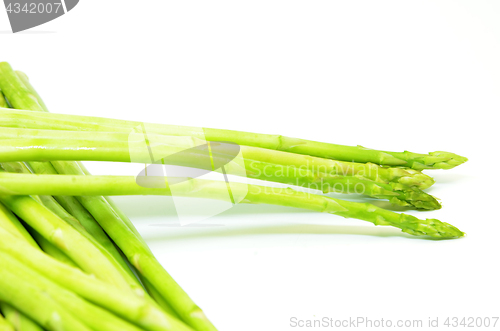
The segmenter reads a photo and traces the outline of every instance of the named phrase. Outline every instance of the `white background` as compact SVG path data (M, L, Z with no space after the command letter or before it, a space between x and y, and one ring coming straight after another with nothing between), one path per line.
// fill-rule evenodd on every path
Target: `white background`
M429 192L442 199L443 210L411 213L452 223L469 234L465 239L446 241L423 240L400 233L397 229L376 227L366 222L278 207L241 205L205 222L225 225L216 227L157 227L150 224L172 224L175 217L168 198L123 197L116 200L138 227L162 263L222 331L271 331L300 329L290 327L290 317L302 319L363 317L394 320L439 318L441 326L446 317L475 317L500 316L498 262L500 221L498 214L498 114L500 103L500 2L494 1L114 1L84 1L58 20L12 36L5 11L0 11L1 60L9 61L15 69L25 71L53 112L92 115L166 123L274 133L329 142L399 151L428 152L441 149L467 156L470 162L450 171L428 171L438 182ZM101 164L89 164L93 173L123 173L127 169Z

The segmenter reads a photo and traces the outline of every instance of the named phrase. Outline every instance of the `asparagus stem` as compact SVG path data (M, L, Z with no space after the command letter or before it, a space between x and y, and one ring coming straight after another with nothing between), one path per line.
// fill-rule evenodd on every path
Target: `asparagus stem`
M187 331L191 329L175 319L168 316L144 297L131 294L109 286L105 283L91 276L85 274L78 269L71 267L52 258L40 251L33 248L26 243L12 235L2 228L0 228L0 235L3 239L0 242L0 251L11 256L23 264L63 287L74 292L83 298L93 303L111 311L124 318L148 330L172 330Z
M61 262L73 267L78 268L75 262L72 260L65 254L55 246L34 230L30 231L30 232L33 237L44 252L55 259Z
M118 269L119 265L113 263L113 259L106 256L104 251L99 249L96 245L74 228L44 206L31 197L27 196L1 196L0 199L5 205L54 245L62 251L75 262L84 270L122 289L130 290L129 284L122 274Z
M28 90L36 99L41 108L46 112L48 112L48 109L40 96L30 83L28 76L24 73L20 71L15 71L16 74L21 81Z
M437 238L454 238L464 236L462 232L450 225L434 219L420 220L413 216L395 213L370 204L350 202L319 195L296 191L289 188L280 188L251 185L239 183L232 183L231 188L234 196L245 196L242 202L251 203L264 203L301 208L315 211L331 213L350 218L356 218L371 222L377 225L389 225L400 228L404 232L416 235L426 235ZM28 175L0 173L1 187L1 194L23 194L28 191L38 194L54 194L91 196L92 195L172 195L171 190L163 177L143 177L143 185L138 185L134 176L56 176L39 176L35 177ZM227 200L227 187L225 182L186 178L170 178L169 181L175 183L175 193L177 196ZM139 256L133 255L129 257L137 268L141 271ZM110 227L109 232L116 230ZM159 184L163 183L163 189Z
M28 243L34 247L39 248L37 244L23 226L14 214L8 209L0 201L0 228L4 229L13 235L23 239Z
M107 311L94 305L89 303L75 294L58 285L54 282L47 279L38 273L25 266L17 260L6 254L0 252L0 262L9 269L9 273L17 276L17 281L35 286L61 306L68 310L76 318L81 318L81 321L91 329L97 331L121 330L126 331L140 331L139 328L119 318Z
M58 196L59 200L67 204L69 210L73 206L77 207L76 215L80 215L86 227L64 209L52 196L48 195L38 196L32 194L32 198L49 209L53 213L61 219L75 228L78 232L92 243L95 247L101 251L104 257L108 259L110 263L116 266L117 272L121 273L123 278L127 281L132 289L140 289L142 286L130 269L116 248L94 219L74 197L62 196ZM61 251L49 240L40 238L41 236L34 230L40 244L45 251L58 259L71 263L75 262ZM0 163L0 167L19 174L25 174L30 173L29 169L22 163ZM35 169L42 168L40 172L44 173L57 174L56 170L48 163L36 162L32 162L32 165ZM88 234L91 230L94 236ZM46 163L47 167L43 168Z
M8 63L2 62L0 65L0 88L9 101L13 108L39 111L43 111L43 107L39 103L37 98L26 86L19 78Z
M80 321L74 317L65 309L58 304L41 289L34 284L26 281L19 277L19 275L12 273L10 267L0 268L0 300L7 302L43 327L49 330L92 331Z
M15 331L14 326L5 318L0 313L0 331ZM0 309L3 307L4 303L1 303L0 301ZM6 313L4 312L3 312L4 314Z
M148 268L137 268L161 294L183 319L187 323L198 331L207 331L216 330L204 314L172 278L161 266L142 239L137 239L136 231L130 230L131 224L126 224L104 198L94 197L80 197L79 200L82 204L94 217L126 255L130 263L136 267L134 263L140 256ZM8 63L0 63L0 87L5 86L4 91L8 99L12 93L12 99L18 100L11 104L16 108L38 111L42 110L38 101L34 104L29 104L31 100L35 100L36 96L26 87L12 69ZM83 172L75 162L73 169Z
M413 169L382 166L370 163L345 162L316 157L249 146L240 146L246 163L253 164L257 161L267 164L273 164L309 170L316 174L351 175L362 176L375 181L384 183L395 182L424 189L430 187L434 182L432 178ZM117 141L127 142L129 138L134 137L130 133L112 132L63 131L59 130L47 130L12 128L4 128L0 134L0 138L4 139L35 138L42 138L62 140L66 140L69 135L71 139ZM175 142L191 147L193 142L191 137L181 137L149 134L155 141L175 146ZM27 124L38 123L38 119ZM204 143L200 139L199 144ZM87 125L82 122L82 126Z
M401 184L393 183L387 184L379 183L356 176L343 176L320 173L314 173L305 169L286 167L258 161L238 158L237 162L228 163L229 158L224 154L225 144L218 144L219 152L210 155L214 163L225 164L224 168L227 173L252 178L318 189L324 192L355 193L362 193L376 198L387 199L395 204L425 209L439 209L441 206L435 198L418 189ZM19 139L0 141L0 161L12 161L27 160L31 161L48 160L83 160L148 163L152 161L150 156L141 145L125 141L91 140L72 139L61 141L61 139L35 138L31 139ZM185 149L193 143L184 139L178 139L175 145L170 144L168 140L164 139L164 144L154 144L154 153L158 155L166 155L161 161L164 163L212 170L212 162L202 162L207 159L205 150ZM245 168L240 167L244 162Z
M25 315L21 313L16 309L10 305L4 302L0 302L0 308L5 316L5 318L8 322L11 328L4 329L11 331L43 331L43 329L31 319ZM3 331L2 327L1 318L0 319L0 330Z
M0 89L0 107L5 108L9 108L9 106L2 91Z

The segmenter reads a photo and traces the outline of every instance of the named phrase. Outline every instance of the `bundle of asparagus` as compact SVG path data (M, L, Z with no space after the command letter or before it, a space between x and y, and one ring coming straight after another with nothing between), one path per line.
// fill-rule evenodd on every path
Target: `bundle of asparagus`
M434 219L422 219L409 215L390 211L371 204L346 201L322 193L359 193L397 205L430 210L442 208L437 199L423 191L434 184L434 180L420 171L426 169L450 169L468 160L453 153L435 152L427 154L391 152L317 142L281 136L213 129L186 127L71 115L51 114L25 74L13 71L8 63L0 63L0 154L0 309L0 330L217 330L156 259L132 223L107 196L122 195L172 195L175 182L175 195L212 199L226 199L228 190L227 182L192 178L161 178L149 175L140 184L135 176L91 176L80 161L86 160L169 164L211 171L311 189L315 192L240 183L231 183L232 195L243 197L237 202L282 205L365 220L376 225L392 226L412 235L446 239L463 237L464 233L450 224ZM146 136L147 150L140 142ZM155 160L152 154L162 156Z

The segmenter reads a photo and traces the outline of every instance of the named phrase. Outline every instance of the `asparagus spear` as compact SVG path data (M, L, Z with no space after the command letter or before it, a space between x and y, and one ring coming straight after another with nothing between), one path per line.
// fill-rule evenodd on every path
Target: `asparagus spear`
M138 325L147 330L165 330L186 331L193 330L173 318L171 318L159 309L144 297L134 295L109 286L105 283L91 276L85 274L78 269L71 267L52 258L40 251L35 249L6 231L0 227L0 235L3 239L0 242L0 251L11 256L26 266L70 291L74 292L86 300L109 310L133 323Z
M179 165L211 170L213 163L224 164L224 169L228 174L245 175L252 178L319 189L325 192L360 193L378 198L387 199L393 203L405 206L411 205L422 209L439 209L441 206L435 198L416 188L412 188L402 184L393 183L389 184L379 183L356 176L342 176L311 172L306 169L300 169L252 160L240 159L236 162L227 163L229 158L224 153L224 144L219 144L219 152L210 154L211 159L215 162L204 162L199 160L207 160L206 150L193 148L186 150L192 143L187 139L178 139L170 145L169 140L163 139L153 146L155 154L167 156L162 159L162 163ZM30 139L15 139L0 141L0 161L83 160L147 163L153 161L142 145L123 141L66 139L32 138ZM247 164L245 168L240 167L243 163Z
M12 324L0 314L0 331L15 331L15 330ZM2 305L2 303L0 303L0 308Z
M48 112L48 109L43 100L37 92L33 87L30 82L28 76L24 73L20 71L15 72L17 76L31 94L35 97L38 104L45 112Z
M102 252L104 258L108 259L111 265L115 265L117 270L129 284L132 289L139 291L142 287L114 245L93 218L89 215L88 221L83 217L85 227L62 207L52 196L38 196L32 195L33 199L50 210L53 214L68 223L99 250ZM44 250L53 256L70 264L74 261L64 253L51 242L34 230L32 231L38 239L37 240ZM30 173L29 169L22 163L14 163L0 163L0 170L5 169L15 173L26 174ZM71 206L79 203L74 197L62 196L58 196L61 201L68 201ZM57 173L50 164L47 165L51 166L46 169L45 173ZM39 167L45 163L36 162L36 166ZM87 214L89 213L80 205L76 207L83 209ZM93 231L94 236L89 235L89 231Z
M64 308L58 304L41 289L35 285L22 279L17 275L11 272L9 267L0 268L0 300L8 303L31 318L45 329L52 330L92 331L79 320L73 316Z
M38 250L38 245L33 239L20 222L1 202L0 205L0 227L12 235L25 241L29 245L30 245ZM32 331L41 331L42 329L26 316L11 306L4 302L0 302L0 309L8 321L15 326L15 330ZM7 326L0 324L0 331L2 327L8 330Z
M350 202L319 195L296 191L289 188L285 189L237 183L233 183L231 189L234 196L244 196L243 203L263 203L294 207L335 214L345 217L362 219L378 225L389 225L400 228L404 232L416 235L426 235L437 238L455 238L463 236L462 232L450 225L434 219L420 220L410 215L394 213L370 204ZM58 176L54 179L49 176L38 176L39 181L29 175L9 174L1 173L0 176L2 188L0 192L4 194L17 194L16 190L22 190L45 194L84 195L172 195L171 190L162 177L144 177L144 185L137 185L135 176ZM225 182L186 178L172 178L168 181L174 182L176 195L188 197L215 199L227 199L227 187ZM139 270L138 261L132 259ZM160 188L158 183L164 183L164 188Z
M95 331L121 330L126 331L141 331L138 327L117 317L111 313L84 300L72 292L63 288L56 283L47 279L40 274L32 270L7 254L0 253L0 262L7 267L11 273L17 275L18 279L29 283L36 286L43 291L57 303L69 310L73 316L82 318L82 322Z
M158 291L174 309L183 320L198 331L209 331L216 330L201 310L161 266L142 239L138 238L131 224L122 219L119 215L103 197L79 197L80 202L89 211L125 254L129 260L138 270ZM0 86L4 86L4 91L14 108L18 108L37 111L43 111L37 96L24 85L8 63L0 63ZM59 162L60 166L70 167L79 174L85 174L77 163Z
M0 89L0 107L5 108L9 108L9 106L2 91Z
M106 256L104 251L99 249L95 244L44 206L31 197L25 196L1 196L0 201L25 221L39 233L62 251L74 261L83 269L110 283L115 285L124 290L130 290L129 282L124 277L123 273L119 271L119 265L112 259Z
M0 308L5 316L5 319L8 321L12 328L10 329L8 328L4 330L21 331L43 331L43 329L31 319L26 316L10 305L4 302L0 302ZM3 330L1 324L0 320L0 330Z

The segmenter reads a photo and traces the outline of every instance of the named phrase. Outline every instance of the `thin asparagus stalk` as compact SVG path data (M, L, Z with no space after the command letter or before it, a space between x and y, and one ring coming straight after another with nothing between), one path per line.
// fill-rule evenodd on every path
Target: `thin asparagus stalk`
M319 195L296 191L289 188L277 188L237 183L232 183L231 188L234 196L244 196L243 203L263 203L294 207L335 214L349 218L356 218L371 222L377 225L388 225L400 228L404 232L416 235L426 235L437 238L456 238L464 235L461 231L450 225L434 219L420 220L413 216L395 213L370 204L350 202ZM37 176L38 180L29 175L0 173L1 194L24 194L24 191L16 193L21 190L30 191L37 194L45 194L82 195L86 196L95 195L172 195L171 190L162 177L144 177L144 185L138 185L134 176L56 176ZM180 196L223 200L227 200L227 186L225 182L186 178L170 178L168 182L174 182L176 195ZM137 268L142 270L140 255L130 257ZM158 183L164 183L164 187L160 188Z
M75 197L63 196L54 196L55 201L48 197L44 197L44 201L39 201L52 211L72 225L85 235L90 234L89 239L94 240L111 254L112 257L120 264L122 268L128 275L129 280L131 280L132 287L140 286L136 278L130 270L128 266L112 242L92 216L80 203ZM46 162L26 162L35 174L58 174L52 165ZM9 172L22 173L30 173L30 171L23 163L15 162L0 163L0 167ZM51 252L50 242L43 241ZM87 231L82 231L84 229Z
M301 169L307 169L317 173L322 173L338 175L359 175L383 183L395 182L424 189L429 187L435 182L432 178L416 170L405 168L381 166L371 163L346 162L316 157L249 146L240 146L245 160L249 162L256 161L295 167ZM105 132L93 131L89 139L89 131L73 131L64 133L59 130L48 130L12 128L4 127L10 125L32 128L37 126L44 127L55 127L52 118L49 123L40 123L40 118L36 117L23 124L5 122L1 124L4 128L0 134L0 138L8 139L23 138L46 138L61 139L61 133L66 140L69 136L73 139L96 140L125 141L130 138L131 128L127 133L119 132ZM168 145L174 142L185 143L191 138L164 135L164 140ZM73 130L81 130L87 124L82 122L81 126L72 127ZM162 141L161 137L156 137L154 141ZM148 133L148 135L159 136ZM1 116L5 116L5 111ZM54 128L61 129L59 126ZM117 128L108 128L112 130Z
M111 313L88 302L78 296L72 292L67 290L27 267L7 254L0 253L0 263L8 268L11 273L17 275L18 279L36 286L43 291L57 303L69 310L72 315L77 318L80 317L82 322L95 331L107 331L111 330L130 331L140 331L139 328L117 317Z
M89 211L125 254L131 263L150 282L174 309L183 320L198 331L212 331L216 329L201 310L162 267L142 240L135 235L136 231L131 230L131 224L127 224L103 197L79 197L80 202ZM4 91L7 97L14 100L11 104L16 108L38 111L43 110L35 95L31 90L24 85L8 63L0 63L0 86L4 86ZM65 164L79 174L84 172L77 163L59 162L61 166ZM139 259L141 268L137 267Z
M34 247L38 248L37 243L33 239L17 218L8 208L6 208L4 204L0 203L0 228L2 228L18 238L21 238Z
M67 202L69 207L77 205L76 207L86 212L78 211L77 212L85 222L86 227L63 208L52 196L48 195L40 196L32 195L32 198L42 205L46 207L58 217L68 223L95 246L111 264L116 266L117 272L121 273L123 278L127 281L132 289L140 292L142 287L116 248L94 219L90 216L86 217L87 212L74 197L62 196L58 196L60 201ZM45 251L56 258L69 263L75 262L66 254L61 251L51 241L46 239L33 229L33 231L39 240L37 240ZM0 172L2 168L20 174L26 174L30 173L29 169L22 163L9 162L11 163L0 163ZM58 174L50 164L46 164L50 167L47 167L45 173ZM36 167L41 167L45 163L39 162L34 162ZM94 236L90 235L91 230Z
M5 108L9 108L9 106L2 91L0 89L0 107Z
M30 235L18 219L0 202L0 227L12 235L25 241L29 245L37 249L39 249L37 244ZM42 331L42 329L27 317L11 306L4 302L0 302L0 309L8 321L15 326L15 330L28 331ZM4 329L8 330L7 326L0 324L0 330Z
M10 329L8 328L4 330L21 331L43 331L43 329L31 319L26 316L10 305L4 302L0 302L0 308L5 316L5 319L8 321L12 328ZM0 330L3 330L1 325L0 321Z
M225 164L225 170L228 174L245 175L252 178L318 189L324 192L361 193L377 198L386 199L395 204L426 209L439 209L441 206L435 198L416 188L412 188L402 184L393 183L389 184L379 183L356 176L323 175L319 173L315 174L305 169L297 169L251 160L247 163L244 159L237 162L227 163L229 158L222 153L212 154L210 158L220 164ZM150 154L145 152L144 147L136 144L122 141L68 139L63 141L59 138L45 138L17 139L0 141L0 161L82 160L128 162L137 162L144 163L151 162ZM212 163L199 161L206 158L206 151L189 149L187 153L185 149L193 143L182 139L178 139L175 145L170 144L166 139L164 144L154 144L154 154L167 156L161 160L166 164L172 164L212 170ZM224 144L220 144L221 152L225 149ZM246 162L245 170L239 165Z
M0 236L3 238L0 242L0 251L11 256L28 267L36 271L40 274L67 289L74 292L83 298L93 303L111 311L129 321L142 327L147 330L190 331L191 329L175 319L170 317L145 298L124 292L88 275L77 269L60 262L50 257L39 250L35 249L6 231L0 227Z
M17 275L13 273L7 268L0 268L0 300L8 303L31 318L45 329L52 330L93 331L72 315L64 308L58 304L43 291L34 284L25 281Z
M191 330L173 318L168 318L149 302L145 303L142 301L147 300L140 292L138 297L127 295L121 291L114 289L92 277L83 274L80 270L67 267L73 264L66 261L62 265L40 252L36 244L19 222L17 218L6 208L0 203L0 236L2 240L0 244L0 250L12 254L25 263L30 264L43 273L49 278L60 283L65 283L67 288L74 291L90 301L105 307L149 330L170 330L170 324L174 330ZM22 231L17 229L21 226ZM21 314L21 318L26 318Z
M79 265L84 270L124 290L130 290L129 282L124 277L123 272L120 272L118 263L113 263L114 260L106 256L104 251L100 249L86 237L47 208L32 198L27 196L1 196L0 201L32 227L34 229Z
M5 318L0 313L0 331L15 331L14 326ZM0 303L0 308L2 305L2 303Z
M34 230L30 231L30 232L33 237L44 252L55 259L61 262L76 268L79 268L73 260L72 260L65 254L55 246Z
M143 304L144 298L131 298L123 295L120 291L118 296L112 291L103 291L104 288L109 288L109 286L96 282L100 286L90 292L90 299L95 298L95 294L104 294L111 298L103 302L110 303L108 308L115 309L118 313L122 313L122 317L129 319L132 318L131 322L135 322L149 330L170 330L170 325L175 325L175 330L190 330L174 318L168 319L148 304ZM77 272L75 277L75 270L65 268L61 271L57 263L54 265L51 259L36 251L30 250L29 247L23 249L23 244L15 241L3 232L2 239L3 249L11 249L23 258L36 263L43 268L47 268L57 274L51 274L58 283L62 274L74 281L70 287L77 291L86 290L82 287L86 277L78 277L82 274ZM0 203L0 228L21 239L28 244L37 249L38 247L29 234L19 221L4 205ZM33 234L42 248L50 255L62 262L71 266L77 266L68 257L35 231L31 229ZM11 316L17 316L18 322L26 328L18 330L28 330L38 331L30 320L22 314L11 312ZM132 309L129 307L117 306L117 302L133 301ZM98 297L101 301L97 300L97 303L102 303L102 299ZM96 283L92 277L91 283ZM140 291L139 295L143 295Z
M24 73L20 71L15 72L17 76L28 90L29 92L33 94L41 108L46 112L48 112L48 109L43 100L37 92L33 87L30 82L28 76Z

